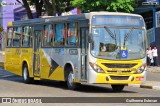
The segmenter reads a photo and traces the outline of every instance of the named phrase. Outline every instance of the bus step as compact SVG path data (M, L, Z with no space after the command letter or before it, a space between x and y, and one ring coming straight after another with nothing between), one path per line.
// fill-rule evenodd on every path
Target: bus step
M82 84L88 83L87 82L87 80L82 79L80 80Z
M40 78L38 77L34 77L34 80L40 80Z

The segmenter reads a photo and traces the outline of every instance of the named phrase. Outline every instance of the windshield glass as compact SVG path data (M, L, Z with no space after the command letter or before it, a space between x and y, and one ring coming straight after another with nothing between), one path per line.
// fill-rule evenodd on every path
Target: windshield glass
M93 39L91 51L92 55L100 58L113 59L117 60L122 59L136 59L143 58L145 55L145 46L144 31L143 29L139 29L132 27L133 28L115 27L108 27L104 26L106 27L98 27L92 28L92 35Z

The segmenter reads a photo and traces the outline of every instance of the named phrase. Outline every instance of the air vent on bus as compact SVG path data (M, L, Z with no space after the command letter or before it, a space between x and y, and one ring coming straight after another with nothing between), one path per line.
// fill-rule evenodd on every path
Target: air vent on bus
M101 63L104 65L109 68L131 68L135 66L136 65L138 64L117 64L105 63Z
M114 70L107 70L108 73L112 73L112 74L120 72L117 70L118 71ZM126 71L121 71L122 74L125 74L133 72L130 70L124 70Z
M111 76L109 77L113 80L128 80L129 78L129 76Z

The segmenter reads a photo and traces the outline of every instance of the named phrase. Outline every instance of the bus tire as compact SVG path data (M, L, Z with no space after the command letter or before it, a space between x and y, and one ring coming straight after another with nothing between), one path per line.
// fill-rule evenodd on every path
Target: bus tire
M27 84L32 82L32 78L29 77L29 74L28 67L25 63L23 66L23 76L22 74L24 82L27 83Z
M121 92L124 88L125 85L111 85L112 88L114 92Z
M77 89L79 85L79 84L74 82L74 75L72 69L71 71L71 67L67 76L67 85L68 89L73 90Z

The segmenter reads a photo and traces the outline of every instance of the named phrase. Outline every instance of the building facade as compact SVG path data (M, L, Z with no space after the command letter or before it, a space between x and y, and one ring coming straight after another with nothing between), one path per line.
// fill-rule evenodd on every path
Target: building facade
M2 27L3 28L3 32L0 33L0 51L3 50L3 44L2 46L4 38L3 36L7 29L7 26L8 22L13 21L14 21L14 11L13 10L18 7L22 5L23 4L19 3L15 0L0 0L0 24Z

